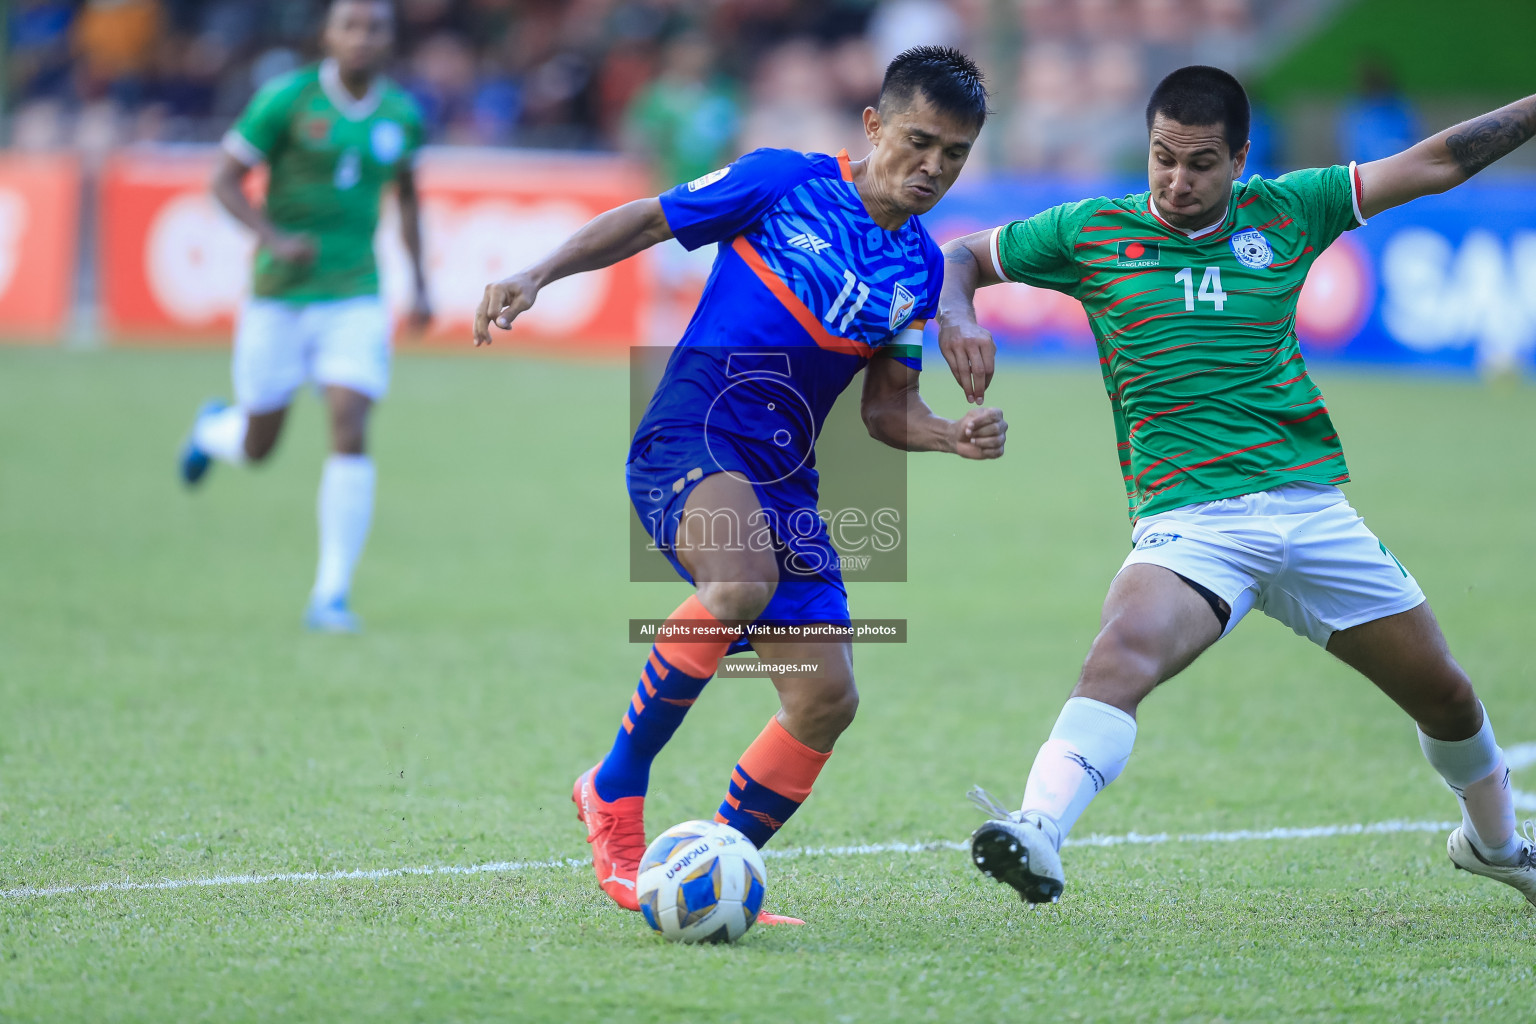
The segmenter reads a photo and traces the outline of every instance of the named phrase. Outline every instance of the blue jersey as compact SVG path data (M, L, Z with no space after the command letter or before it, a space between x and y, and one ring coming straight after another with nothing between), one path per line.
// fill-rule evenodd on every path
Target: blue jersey
M885 230L870 217L853 183L846 151L835 156L762 148L721 169L661 194L660 201L672 233L689 250L719 242L719 251L698 306L639 425L629 457L632 462L658 437L698 439L710 447L720 468L740 468L761 485L782 482L791 489L815 491L813 444L834 402L871 358L883 351L915 370L921 367L921 325L936 313L943 273L942 253L915 216L895 230Z

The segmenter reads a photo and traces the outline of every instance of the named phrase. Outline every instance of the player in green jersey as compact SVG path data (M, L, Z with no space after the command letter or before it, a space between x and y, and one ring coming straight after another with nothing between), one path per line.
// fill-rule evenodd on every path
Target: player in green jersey
M241 311L233 352L234 406L216 400L202 407L182 452L181 475L188 485L198 484L215 458L235 465L265 460L279 438L293 394L308 380L322 390L329 413L332 453L325 464L318 499L320 561L305 618L310 629L350 633L359 627L348 600L352 575L371 524L376 470L364 444L369 410L387 391L390 367L390 323L381 299L373 245L384 187L396 184L403 239L415 274L412 326L423 326L430 316L423 273L418 199L412 162L424 135L421 117L411 97L381 75L394 43L393 10L388 0L333 0L327 11L323 37L326 60L276 79L260 90L226 138L212 190L223 207L258 236L252 296ZM265 207L253 206L241 189L248 172L263 162L270 168Z
M1536 835L1517 833L1505 760L1470 681L1455 662L1418 584L1364 524L1336 487L1349 478L1337 433L1300 353L1295 332L1296 300L1310 265L1329 244L1376 213L1456 186L1536 133L1536 96L1450 129L1385 160L1241 180L1248 148L1249 106L1241 84L1218 68L1187 67L1160 82L1148 104L1149 192L1066 205L946 245L946 279L939 313L941 349L969 399L980 403L993 371L991 334L977 324L972 300L976 287L1010 280L1065 292L1083 304L1095 338L1112 411L1131 518L1133 550L1108 590L1101 626L1070 698L1031 767L1021 811L1009 812L979 790L972 796L997 816L973 835L972 856L979 868L1035 902L1056 900L1065 885L1058 848L1094 795L1120 774L1132 751L1138 704L1160 683L1176 675L1256 607L1363 673L1416 721L1423 753L1455 792L1464 817L1447 844L1454 865L1511 884L1536 904Z

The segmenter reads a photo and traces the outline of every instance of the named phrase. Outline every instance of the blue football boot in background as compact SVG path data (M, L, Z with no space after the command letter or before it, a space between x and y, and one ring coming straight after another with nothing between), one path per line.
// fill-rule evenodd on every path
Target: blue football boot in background
M181 450L179 460L179 473L184 484L190 488L197 486L206 474L212 463L211 457L198 446L194 439L196 424L206 416L216 414L228 408L229 402L216 398L207 401L200 408L194 421L193 430L189 431Z

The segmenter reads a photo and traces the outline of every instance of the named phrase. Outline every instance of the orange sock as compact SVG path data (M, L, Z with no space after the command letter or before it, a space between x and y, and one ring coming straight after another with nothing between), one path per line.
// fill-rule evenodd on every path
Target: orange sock
M831 753L815 751L790 735L775 715L741 757L732 775L727 794L714 819L732 825L760 848L773 836L808 797L815 781Z
M721 637L718 641L702 642L696 638L683 641L663 639L654 644L655 651L668 663L695 677L708 678L714 674L717 666L738 634L725 635L729 632L698 598L697 594L692 594L668 618L667 623L684 623L694 633L717 626Z
M654 645L641 672L639 683L621 719L620 728L609 754L604 758L592 782L600 799L608 801L631 796L643 796L648 787L650 765L663 746L669 741L735 638L723 630L720 639L707 641L662 639ZM668 618L667 623L685 623L692 634L721 624L693 594Z

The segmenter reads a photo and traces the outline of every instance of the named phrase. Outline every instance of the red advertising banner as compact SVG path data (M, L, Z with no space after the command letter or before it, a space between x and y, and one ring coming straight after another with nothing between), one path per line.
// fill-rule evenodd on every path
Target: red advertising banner
M0 341L46 341L58 336L66 324L72 299L77 253L78 215L81 176L78 159L71 155L39 154L0 154Z
M212 150L177 151L123 150L109 159L102 173L100 271L103 321L113 341L151 343L226 343L235 315L248 292L253 241L248 231L219 208L207 190L216 160ZM486 284L529 264L598 213L646 194L647 180L642 168L623 158L478 151L428 151L418 165L429 293L436 316L428 345L469 346L472 315ZM497 344L564 351L573 354L611 354L643 341L653 294L647 261L630 260L608 269L555 283ZM392 309L403 313L410 299L411 278L393 204L387 204L376 242L384 294Z

